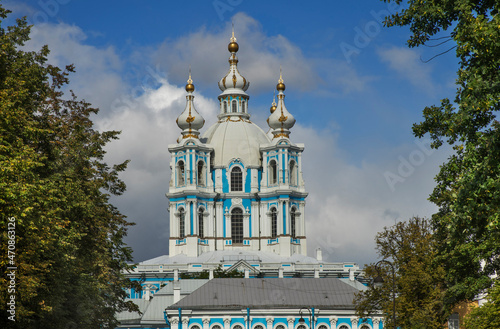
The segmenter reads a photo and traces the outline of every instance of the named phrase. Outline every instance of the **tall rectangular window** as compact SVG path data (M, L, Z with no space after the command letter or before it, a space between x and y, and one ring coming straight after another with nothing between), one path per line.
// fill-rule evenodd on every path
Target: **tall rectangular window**
M271 236L272 238L276 238L277 236L277 213L276 208L272 208L271 213Z
M198 212L198 224L199 238L203 239L204 237L204 229L203 216L203 210L201 207Z
M235 244L239 244L243 243L243 213L241 209L237 208L231 212L231 233L232 243Z
M231 172L231 191L243 191L243 181L242 172L240 168L238 167L234 167Z
M179 238L182 239L185 237L185 213L183 208L182 207L179 211Z

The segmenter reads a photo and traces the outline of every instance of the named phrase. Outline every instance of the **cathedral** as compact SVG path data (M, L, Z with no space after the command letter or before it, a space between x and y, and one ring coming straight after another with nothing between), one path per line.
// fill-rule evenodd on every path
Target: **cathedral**
M289 257L295 254L306 255L305 218L305 199L307 195L302 177L302 144L293 144L289 138L290 130L296 121L285 105L285 85L281 76L276 87L278 102L273 104L269 118L270 136L250 120L249 96L246 92L251 83L238 71L238 45L233 35L228 47L230 53L228 73L218 82L221 93L218 97L220 108L217 122L201 136L200 131L204 124L204 120L195 108L193 92L194 86L190 77L186 86L186 107L176 120L182 133L176 144L170 145L172 175L167 196L170 201L170 256L183 254L189 257L197 257L206 252L221 251L261 251Z
M332 263L323 260L320 248L313 257L308 256L305 226L307 193L302 175L302 155L305 145L291 141L290 134L296 120L285 105L285 85L281 72L276 86L277 100L273 100L265 131L251 121L248 90L250 83L238 70L238 44L233 32L229 45L229 70L219 81L219 112L216 123L202 133L205 121L195 107L194 86L190 72L186 87L186 106L175 121L181 132L175 144L169 145L171 176L167 197L169 201L169 254L138 263L133 272L127 274L130 279L141 281L142 291L129 291L129 296L141 309L142 315L125 312L117 315L123 328L227 329L383 329L382 316L367 319L357 319L352 301L356 292L367 289L367 283L358 265L352 262ZM222 273L240 273L240 278L217 278Z

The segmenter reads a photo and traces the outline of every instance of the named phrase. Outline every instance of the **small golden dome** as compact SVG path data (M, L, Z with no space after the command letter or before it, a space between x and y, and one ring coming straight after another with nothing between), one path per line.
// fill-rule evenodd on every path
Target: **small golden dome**
M277 108L276 104L273 104L270 109L270 113L273 113L276 109Z
M195 89L194 85L192 83L188 83L187 85L186 83L185 90L188 92L193 92Z
M237 42L233 41L228 44L228 48L229 52L234 53L235 53L239 50L239 46Z

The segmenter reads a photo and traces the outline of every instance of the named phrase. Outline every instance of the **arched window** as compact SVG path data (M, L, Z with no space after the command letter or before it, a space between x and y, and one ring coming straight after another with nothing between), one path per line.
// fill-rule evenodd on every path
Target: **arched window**
M237 324L238 325L234 325L232 329L243 329L243 327L242 326Z
M346 325L343 325L338 328L339 329L348 329L350 328Z
M239 244L243 243L243 213L241 209L240 208L236 208L232 210L231 215L231 233L232 243L235 244Z
M200 329L200 326L196 325L194 325L189 328L190 329Z
M317 328L320 329L327 329L329 328L325 325L321 325Z
M291 210L291 214L290 218L291 224L291 236L294 238L296 235L296 209L294 206Z
M297 326L297 328L295 329L307 329L305 325L301 325Z
M289 184L294 186L297 185L297 169L296 162L292 160L291 162L290 160L289 176L290 174L289 180Z
M369 329L371 328L367 325L363 325L358 329Z
M223 107L224 113L227 113L227 101L224 101L223 103Z
M204 163L203 161L199 161L197 167L197 175L198 185L203 186L205 185L204 179L205 173L205 168Z
M246 104L244 100L242 103L242 112L245 113L246 111Z
M277 184L277 164L275 160L271 160L269 163L269 184L272 185L273 185Z
M199 238L203 239L204 237L204 209L202 208L201 207L198 211L198 232Z
M276 238L277 236L277 212L276 208L273 207L271 210L271 236L272 238Z
M278 325L274 328L277 329L285 329L285 326L283 325Z
M181 161L178 161L177 166L178 185L179 186L181 186L185 184L185 168L184 163L181 159Z
M231 171L231 191L243 191L243 180L241 168L236 166Z
M232 102L232 112L235 113L237 112L237 102L238 101L234 100Z
M257 325L252 329L263 329L265 328L261 325Z
M185 237L185 212L183 208L180 208L179 211L179 238L182 239Z

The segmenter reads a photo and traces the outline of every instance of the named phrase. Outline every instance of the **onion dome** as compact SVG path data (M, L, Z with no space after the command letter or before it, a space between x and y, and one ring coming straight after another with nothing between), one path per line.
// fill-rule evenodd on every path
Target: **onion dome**
M286 108L284 100L285 96L283 92L285 89L285 85L280 71L280 77L276 88L278 91L278 103L276 108L267 120L269 125L272 130L273 138L284 137L288 138L290 133L289 129L293 127L295 123L295 119Z
M248 95L244 92L248 89L250 82L240 74L237 67L238 59L235 53L238 51L239 47L234 36L234 30L233 30L228 49L231 54L229 58L229 62L230 66L228 73L219 81L218 85L220 89L223 93L221 95L233 94L237 94Z
M194 97L193 93L195 89L193 82L191 78L191 72L189 72L189 77L186 84L185 89L188 94L186 97L186 106L183 112L179 116L176 121L178 127L182 130L181 134L183 139L191 137L198 139L199 131L203 126L205 122L204 118L197 112L194 106Z
M275 109L276 111L277 105L275 101L275 94L273 97L273 101L271 106L270 108L270 112L271 114L274 113Z

